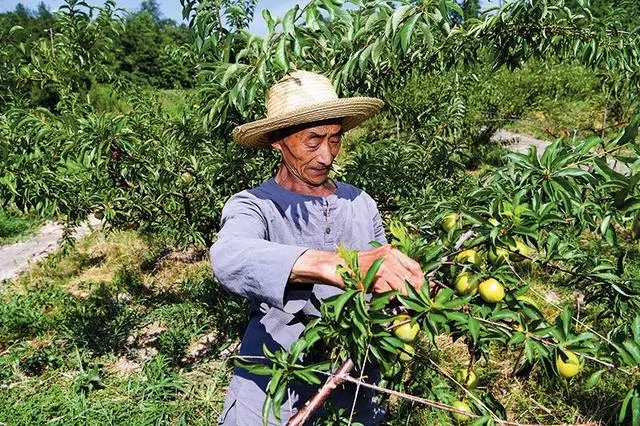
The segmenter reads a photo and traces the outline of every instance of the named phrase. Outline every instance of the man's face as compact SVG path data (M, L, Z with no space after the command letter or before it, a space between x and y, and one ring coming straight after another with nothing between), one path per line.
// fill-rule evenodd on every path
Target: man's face
M284 164L290 173L302 181L313 186L321 186L326 182L333 162L339 151L341 143L342 133L341 120L329 120L297 127L280 132L272 146L281 152Z

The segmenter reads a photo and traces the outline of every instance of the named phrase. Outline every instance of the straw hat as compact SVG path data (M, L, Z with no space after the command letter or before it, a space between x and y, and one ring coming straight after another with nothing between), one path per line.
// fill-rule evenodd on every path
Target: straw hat
M347 131L357 126L379 111L384 104L380 99L365 97L339 98L329 79L324 76L306 71L296 71L287 75L281 80L271 87L267 95L267 117L263 119L241 125L233 129L233 138L242 145L259 148L265 148L270 146L268 134L273 131L301 124L336 118L343 118L343 131Z

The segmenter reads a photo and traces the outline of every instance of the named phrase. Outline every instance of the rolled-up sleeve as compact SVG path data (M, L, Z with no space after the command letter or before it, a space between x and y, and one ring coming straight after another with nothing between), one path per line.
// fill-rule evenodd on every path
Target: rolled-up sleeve
M287 303L287 285L293 266L300 256L307 248L268 241L267 226L266 220L255 201L245 193L238 193L228 200L222 212L221 228L217 240L212 246L210 252L213 272L220 282L223 288L230 292L258 303L264 302L271 306L288 311L285 307Z

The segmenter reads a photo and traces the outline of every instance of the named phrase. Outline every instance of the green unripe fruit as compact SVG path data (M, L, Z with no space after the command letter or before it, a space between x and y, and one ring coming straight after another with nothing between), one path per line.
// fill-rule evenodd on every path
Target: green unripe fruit
M394 335L405 343L410 343L414 341L420 329L419 325L417 323L405 322L411 319L411 317L407 315L400 315L393 321L394 329L393 327ZM396 325L404 322L404 324L397 326Z
M407 362L411 360L415 354L415 350L413 346L409 344L405 343L402 350L400 350L399 360L403 362Z
M505 294L503 285L500 282L493 278L490 278L480 283L478 288L481 298L485 301L489 303L499 303L504 298Z
M473 370L469 370L466 368L462 368L457 370L455 374L455 378L457 382L463 385L468 389L475 389L477 385L477 376Z
M452 405L452 407L458 410L466 412L472 415L472 411L468 404L462 401L454 401ZM470 417L460 413L452 412L451 414L454 419L460 422L465 422L471 419L470 418Z
M474 277L471 273L463 272L457 276L454 283L455 289L458 294L462 296L470 295L474 295L477 293L478 285L477 280L474 280Z
M447 233L454 229L456 229L460 227L460 218L459 214L455 213L447 213L442 220L441 225L442 227Z
M482 264L483 260L482 255L473 249L468 249L459 253L456 257L456 261L460 263L470 263L479 268Z
M183 172L181 175L181 179L182 183L186 185L191 184L194 180L194 176L189 172Z

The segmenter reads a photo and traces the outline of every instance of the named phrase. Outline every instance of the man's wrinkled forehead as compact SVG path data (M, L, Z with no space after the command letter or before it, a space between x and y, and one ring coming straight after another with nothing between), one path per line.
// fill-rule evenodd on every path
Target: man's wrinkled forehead
M271 133L271 141L274 142L282 140L294 134L300 133L319 136L334 136L342 134L342 118L331 119L302 124L285 128L283 129L277 130Z

